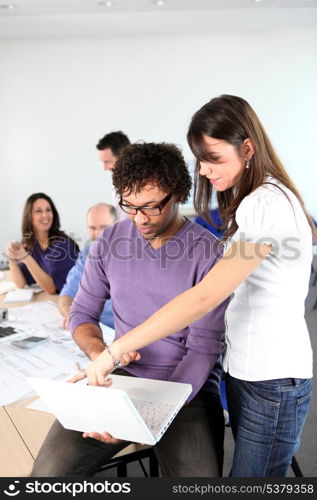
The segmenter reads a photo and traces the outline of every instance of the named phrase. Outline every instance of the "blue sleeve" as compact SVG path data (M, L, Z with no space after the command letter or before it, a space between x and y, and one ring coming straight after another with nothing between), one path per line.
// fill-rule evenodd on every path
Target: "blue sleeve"
M78 291L72 305L69 316L70 320L70 330L72 334L80 324L87 323L91 323L98 326L101 314L104 309L105 302L110 299L110 285L104 267L104 258L102 257L104 253L104 240L98 238L95 242L90 245L90 250L84 268L84 270Z
M112 309L112 300L110 299L105 303L104 308L100 316L100 322L114 329L114 321Z
M61 296L66 295L72 298L74 298L79 288L80 281L84 270L84 266L88 251L88 247L86 247L79 255L77 259L75 264L68 273L66 281L60 293Z
M69 271L66 282L62 289L60 293L61 296L66 295L72 298L75 297L79 288L81 279L83 274L85 262L89 251L89 246L86 246L80 253L74 267ZM100 322L114 329L114 321L112 309L112 301L108 300L105 304L102 312L100 316Z

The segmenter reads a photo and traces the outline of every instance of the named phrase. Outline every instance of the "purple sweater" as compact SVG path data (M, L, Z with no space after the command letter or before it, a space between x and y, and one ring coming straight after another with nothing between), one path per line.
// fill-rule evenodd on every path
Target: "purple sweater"
M201 280L221 255L221 247L217 239L202 227L188 220L177 234L163 246L156 250L143 238L130 220L126 220L108 227L90 248L79 290L74 300L70 315L70 329L72 334L81 323L92 323L98 326L98 320L106 300L112 297L116 337L120 337L145 320L166 303ZM224 331L224 315L227 301L201 319L180 331L139 350L142 360L128 364L125 370L136 376L148 378L181 382L192 384L193 390L189 399L193 398L203 385L210 374L223 349L222 338Z

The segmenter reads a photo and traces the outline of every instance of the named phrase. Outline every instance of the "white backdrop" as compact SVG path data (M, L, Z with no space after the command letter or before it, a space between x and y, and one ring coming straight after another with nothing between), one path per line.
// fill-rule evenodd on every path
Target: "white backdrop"
M95 146L100 137L112 130L123 130L131 140L160 141L174 142L182 146L186 159L192 159L186 141L186 132L192 114L209 99L222 93L232 93L246 98L255 109L267 130L277 151L300 190L311 213L317 218L316 129L317 103L317 29L300 29L206 35L85 39L72 39L0 40L0 160L1 178L0 213L1 217L0 238L0 251L8 240L19 238L22 208L26 198L33 192L43 191L52 197L60 214L63 229L81 239L80 246L86 240L85 213L89 205L102 200L111 201L111 179L98 161Z

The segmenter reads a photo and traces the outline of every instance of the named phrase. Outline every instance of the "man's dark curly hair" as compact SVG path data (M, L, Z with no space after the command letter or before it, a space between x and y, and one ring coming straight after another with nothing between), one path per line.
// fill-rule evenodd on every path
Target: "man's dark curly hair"
M183 156L181 150L173 144L163 143L136 143L125 147L122 151L114 169L112 180L116 192L121 197L126 190L128 195L132 192L139 192L148 184L152 183L158 185L161 189L167 193L175 195L176 199L179 203L185 203L189 197L192 185L192 180Z

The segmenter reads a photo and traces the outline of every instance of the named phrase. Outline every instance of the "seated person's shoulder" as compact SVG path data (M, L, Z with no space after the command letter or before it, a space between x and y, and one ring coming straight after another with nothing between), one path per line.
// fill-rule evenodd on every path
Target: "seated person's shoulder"
M134 226L130 220L123 220L106 227L98 237L88 246L87 257L88 252L90 256L101 255L106 255L110 246L115 242L118 243L124 239L128 238L132 238L136 230Z
M106 227L98 237L97 240L107 239L111 238L115 236L121 236L130 235L131 231L135 230L134 226L130 220L129 219L125 219L125 220L115 222L115 223L111 225Z
M219 239L212 233L207 229L194 221L189 221L187 222L191 224L188 226L188 230L194 231L192 232L198 236L196 237L205 237L210 239L210 241L219 241Z

